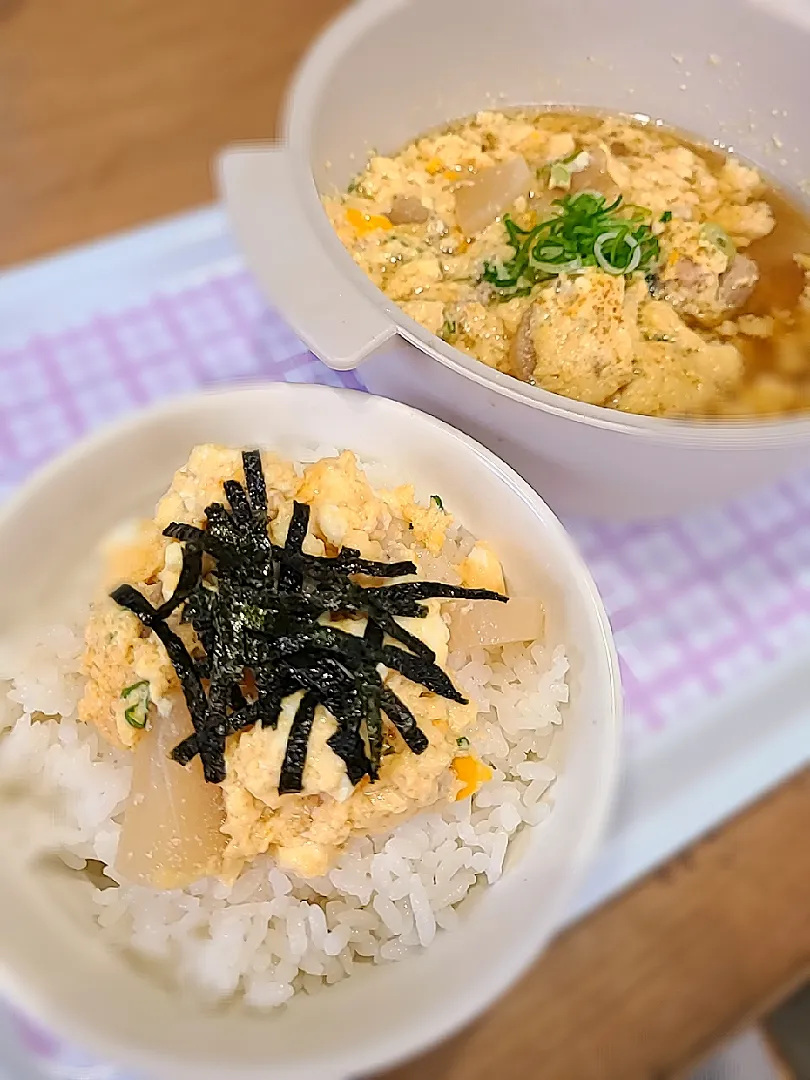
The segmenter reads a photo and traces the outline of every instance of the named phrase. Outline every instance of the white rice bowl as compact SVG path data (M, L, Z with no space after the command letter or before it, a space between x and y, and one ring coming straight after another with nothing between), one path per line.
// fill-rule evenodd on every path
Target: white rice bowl
M62 1035L123 1066L173 1080L332 1080L373 1071L416 1052L467 1022L517 978L557 927L603 828L616 775L620 712L618 666L604 610L585 566L553 514L515 473L465 435L395 402L328 388L272 384L195 396L148 412L88 440L50 467L0 511L0 796L0 835L6 854L0 901L0 992ZM386 476L413 482L421 499L439 490L458 521L497 550L511 591L544 599L550 633L543 645L450 657L451 676L482 708L470 741L496 773L473 799L439 805L384 835L353 841L326 878L303 882L261 856L229 887L214 879L171 893L112 883L100 875L104 865L113 878L119 817L128 793L130 764L76 717L83 624L92 583L86 556L121 520L148 513L193 445L205 441L270 447L291 460L313 461L333 447L350 447L362 461L383 463ZM397 1018L395 1023L367 1022L370 1016Z

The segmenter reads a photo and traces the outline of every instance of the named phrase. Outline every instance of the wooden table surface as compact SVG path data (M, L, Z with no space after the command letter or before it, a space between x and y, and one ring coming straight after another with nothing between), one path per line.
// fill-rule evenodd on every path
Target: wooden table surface
M209 161L216 148L231 140L268 136L290 71L318 28L342 5L337 0L0 0L0 263L7 265L211 200ZM484 1080L497 1074L541 1080L636 1080L677 1075L738 1026L757 1017L810 974L810 772L800 776L692 850L562 936L517 988L466 1032L422 1059L390 1074L401 1080Z

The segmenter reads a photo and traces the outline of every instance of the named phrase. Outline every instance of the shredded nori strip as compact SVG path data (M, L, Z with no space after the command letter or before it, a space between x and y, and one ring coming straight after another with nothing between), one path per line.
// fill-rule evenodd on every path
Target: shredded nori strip
M259 450L251 450L243 452L242 457L248 497L257 521L266 521L268 505L266 483Z
M225 775L224 754L221 760L213 750L203 755L202 746L208 727L209 704L196 666L184 644L141 593L128 584L117 587L111 595L113 600L136 615L159 639L163 645L179 679L200 745L199 751L203 764L206 781L220 783Z
M177 586L169 600L157 609L157 618L166 619L179 605L188 599L199 583L202 572L202 550L196 543L188 543L183 550L183 562Z
M381 695L381 708L397 729L408 747L415 753L420 754L427 748L428 740L419 727L413 715L404 703L389 688L383 688Z
M157 609L131 585L121 585L111 597L138 617L162 642L181 684L195 731L172 750L172 758L184 767L199 755L207 782L221 783L226 777L225 748L227 737L256 725L276 728L284 699L304 690L289 734L279 780L280 794L300 792L315 710L320 704L334 716L337 726L327 744L344 761L351 784L376 780L384 750L384 715L413 753L422 754L429 742L409 709L385 683L378 668L385 666L448 700L467 703L437 662L433 650L396 620L426 617L425 599L446 598L508 600L496 592L422 581L363 585L354 578L367 578L377 582L414 575L417 567L410 561L387 563L364 559L356 549L344 548L335 557L310 555L302 551L309 524L310 506L295 502L284 545L272 544L268 532L268 495L259 450L243 452L245 484L230 480L223 484L226 502L207 507L205 528L172 522L163 534L185 544L179 581L171 597ZM203 655L193 657L166 620L176 611L195 630ZM365 617L368 621L362 638L330 624L329 618ZM204 569L204 554L214 566Z
M302 788L302 779L307 753L308 742L314 720L318 700L314 693L309 692L304 695L299 704L289 733L284 760L281 767L278 791L282 794L300 792Z
M382 663L398 671L411 681L422 684L429 690L447 699L462 704L467 704L467 699L456 690L446 673L434 663L395 647L383 646L381 650Z
M250 528L254 521L253 513L244 488L238 482L231 480L224 481L223 487L231 509L231 513L235 524L244 530Z
M286 540L283 551L285 555L292 556L301 554L302 544L307 532L310 507L306 504L294 502L293 514L288 529ZM303 581L303 575L299 570L293 569L288 558L282 557L282 563L279 575L278 584L279 591L285 593L295 592L301 589Z

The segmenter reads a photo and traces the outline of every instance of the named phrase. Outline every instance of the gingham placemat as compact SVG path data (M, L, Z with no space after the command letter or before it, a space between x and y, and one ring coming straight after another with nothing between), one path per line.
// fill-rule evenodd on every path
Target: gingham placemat
M565 521L588 561L610 614L623 667L630 739L637 740L677 720L810 633L810 471L720 510L658 523L619 525L572 519ZM242 270L153 297L54 334L34 337L16 348L0 351L0 497L36 468L93 427L157 400L205 386L262 378L363 388L354 374L333 372L317 361L263 300L251 277Z
M570 519L565 522L588 561L610 614L622 663L627 709L627 739L638 745L678 721L805 637L810 638L810 471L720 510L659 523L620 525ZM262 299L251 277L241 270L167 292L53 334L37 336L15 348L0 351L0 499L49 458L95 427L158 400L206 386L263 378L296 382L317 382L363 389L355 375L334 373L318 362ZM23 1020L17 1025L26 1049L50 1075L68 1080L128 1080L113 1068L93 1062Z

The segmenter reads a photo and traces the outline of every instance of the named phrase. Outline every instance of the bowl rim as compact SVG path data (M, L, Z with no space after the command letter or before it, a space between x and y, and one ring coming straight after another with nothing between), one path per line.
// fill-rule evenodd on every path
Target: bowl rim
M378 23L409 5L407 0L357 0L329 23L304 55L291 79L282 110L280 127L302 203L301 210L329 259L377 309L384 311L399 336L448 369L490 391L524 406L595 427L680 446L730 448L754 446L759 449L800 445L810 440L810 415L779 419L675 419L620 412L607 407L582 403L525 383L490 367L426 330L374 285L346 251L326 216L309 161L309 136L321 94L348 47ZM779 7L762 9L776 21L785 16Z
M433 1046L489 1007L533 962L559 928L567 906L590 864L607 825L619 775L623 707L618 657L607 614L589 569L565 528L539 494L508 465L478 442L445 422L399 402L358 391L320 385L247 382L227 389L217 388L176 397L133 413L124 419L105 424L44 465L0 507L0 539L14 524L17 514L65 472L79 468L86 456L103 454L106 446L150 423L165 422L190 410L226 408L256 394L312 398L317 396L339 401L363 399L371 408L394 412L450 435L510 489L510 497L528 503L537 519L537 527L550 532L562 558L566 576L578 580L581 602L589 608L594 619L594 641L606 678L604 713L599 719L603 729L598 790L590 792L587 816L576 843L565 879L548 911L548 917L541 933L529 934L519 956L514 950L490 966L487 980L471 987L463 999L445 1003L443 1008L421 1018L418 1036L395 1050L370 1040L369 1049L349 1060L345 1054L337 1063L341 1071L326 1075L342 1077L386 1067ZM13 970L0 958L0 985L28 1010L66 1038L84 1042L110 1054L129 1059L129 1067L161 1069L178 1068L178 1076L212 1076L197 1062L187 1066L157 1050L127 1046L95 1028L92 1017L79 1015L54 1000L25 973ZM254 1064L232 1067L230 1075L258 1080L259 1075L279 1075L258 1070ZM315 1080L312 1058L308 1064L286 1070L285 1076Z

